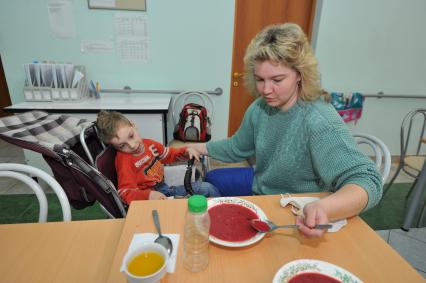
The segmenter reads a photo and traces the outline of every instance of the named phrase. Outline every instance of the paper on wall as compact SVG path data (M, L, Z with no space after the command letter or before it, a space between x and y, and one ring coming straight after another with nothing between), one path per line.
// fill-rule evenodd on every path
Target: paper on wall
M113 41L107 40L82 40L80 44L80 51L83 53L98 53L109 52L113 51L114 47L113 45L114 45Z
M63 38L71 38L75 37L76 32L74 16L73 9L73 1L50 0L47 4L47 8L49 17L50 27L53 34L58 37Z
M146 39L137 37L127 37L123 38L117 38L117 49L119 57L122 61L138 61L147 62L148 58L148 44Z
M115 33L117 37L127 36L144 37L148 37L147 22L147 17L144 15L132 15L116 14L114 18L115 24Z

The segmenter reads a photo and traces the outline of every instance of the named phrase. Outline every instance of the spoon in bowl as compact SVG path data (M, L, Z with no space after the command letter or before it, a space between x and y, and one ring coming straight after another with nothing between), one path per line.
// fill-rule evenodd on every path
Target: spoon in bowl
M170 238L162 235L160 225L158 212L155 208L153 211L152 209L152 214L154 222L155 225L159 235L155 240L154 242L155 242L165 247L169 254L170 255L172 254L173 248L172 242Z
M299 226L298 224L282 225L276 225L272 222L270 220L252 219L250 221L251 226L257 231L263 233L271 232L272 231L279 228L298 228ZM328 229L332 227L332 225L330 224L319 224L314 227L316 229Z

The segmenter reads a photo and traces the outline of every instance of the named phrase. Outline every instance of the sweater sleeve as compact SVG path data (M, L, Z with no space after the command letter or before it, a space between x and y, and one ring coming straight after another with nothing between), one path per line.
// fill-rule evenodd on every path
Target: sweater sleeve
M335 191L347 184L355 184L363 188L368 193L368 203L364 210L374 207L380 200L382 195L382 185L381 176L372 160L361 152L349 131L343 123L333 123L331 124L317 125L311 132L310 145L314 168L319 175L324 183Z
M239 128L235 134L230 138L218 141L211 141L206 144L209 156L221 161L226 162L238 162L247 159L255 154L255 144L254 140L255 132L254 134L255 128L254 126L256 114L259 106L259 99L256 99L250 106L245 113L243 120Z
M162 163L167 164L177 161L183 161L188 160L188 156L186 152L186 147L177 147L179 148L173 147L165 147L165 152L164 159L162 159Z
M149 198L150 192L153 190L149 189L145 189L141 190L141 189L136 188L134 189L123 189L119 190L119 195L124 202L129 205L130 205L130 202L134 200L148 200Z
M148 141L155 146L160 156L159 157L161 163L165 164L169 164L176 161L181 161L188 160L188 157L186 152L186 148L185 146L181 147L166 147L157 141L151 140Z

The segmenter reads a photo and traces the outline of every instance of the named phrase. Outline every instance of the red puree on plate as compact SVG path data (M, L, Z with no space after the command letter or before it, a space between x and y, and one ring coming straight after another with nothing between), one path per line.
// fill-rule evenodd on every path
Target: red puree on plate
M331 277L330 276L315 272L304 272L296 275L291 278L288 282L289 283L343 283L339 280Z
M211 220L210 234L219 239L231 242L238 242L248 240L258 233L251 227L250 220L259 218L257 214L251 210L243 206L236 204L229 204L225 203L213 207L208 210Z
M266 222L259 220L255 220L251 222L251 224L252 226L259 231L263 232L267 232L272 228Z

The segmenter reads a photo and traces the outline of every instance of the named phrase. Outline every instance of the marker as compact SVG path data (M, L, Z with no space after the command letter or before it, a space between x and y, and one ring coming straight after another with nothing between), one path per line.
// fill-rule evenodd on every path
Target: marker
M95 97L98 98L100 97L100 87L99 82L96 82L96 88Z

